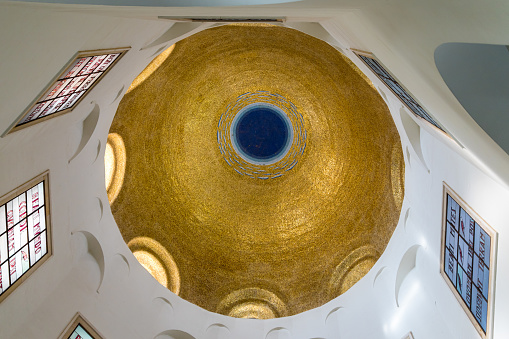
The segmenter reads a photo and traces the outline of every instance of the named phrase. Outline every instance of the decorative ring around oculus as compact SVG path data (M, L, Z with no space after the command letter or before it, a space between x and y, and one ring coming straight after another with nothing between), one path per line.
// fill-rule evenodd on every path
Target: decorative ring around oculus
M304 119L293 103L280 95L264 91L246 92L239 96L233 104L228 105L226 112L222 114L218 122L217 137L220 152L227 163L238 173L252 178L265 179L273 179L281 176L296 166L306 147L307 133L304 127Z

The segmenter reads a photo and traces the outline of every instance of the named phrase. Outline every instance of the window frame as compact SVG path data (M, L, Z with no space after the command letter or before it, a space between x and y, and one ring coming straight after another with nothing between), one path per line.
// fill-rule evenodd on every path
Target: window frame
M450 137L443 127L424 107L420 102L416 100L414 96L383 64L373 53L355 49L351 49L352 51L371 72L383 83L385 87L389 89L393 95L395 95L402 104L411 112L413 116L422 121L427 125L432 127L436 131L441 133L448 137ZM361 56L369 58L374 60L382 67L383 71L389 75L392 79L391 80L398 84L408 97L412 99L425 113L432 120L436 123L434 124L414 112L413 108L401 98L399 94L394 91L394 89L389 86L366 62Z
M122 48L103 49L80 51L74 54L72 58L67 62L61 70L43 89L9 128L4 133L2 137L12 133L59 116L70 112L78 106L79 104L93 89L130 49L130 47L120 47ZM23 125L18 125L31 111L37 104L42 101L49 91L59 80L62 76L68 72L76 60L80 58L115 53L120 53L120 54L93 83L89 88L84 91L83 95L69 108L49 114L41 118L37 118L22 124Z
M99 333L81 313L77 312L73 317L61 334L57 339L69 339L69 338L77 327L79 325L94 339L104 339Z
M44 188L44 201L45 217L46 247L47 253L45 254L18 279L5 290L0 296L0 303L3 301L21 285L25 281L42 265L53 255L52 240L51 210L49 194L49 169L41 174L17 187L6 194L0 197L0 206L2 206L12 199L15 198L29 189L43 182ZM8 258L9 261L10 257L8 254ZM7 228L5 232L8 232Z
M494 295L496 275L496 259L498 247L498 233L478 214L450 187L447 183L443 182L443 187L441 231L440 273L443 278L463 310L482 339L491 339L493 335L494 307ZM488 285L487 300L486 333L482 328L473 314L470 308L465 302L451 281L445 270L446 241L447 223L447 196L450 196L468 215L490 237L489 277ZM474 295L473 291L474 287L474 282L472 282L471 293L471 303ZM472 256L475 257L475 249L474 247ZM474 266L475 259L473 258L472 266ZM455 264L460 266L460 263Z

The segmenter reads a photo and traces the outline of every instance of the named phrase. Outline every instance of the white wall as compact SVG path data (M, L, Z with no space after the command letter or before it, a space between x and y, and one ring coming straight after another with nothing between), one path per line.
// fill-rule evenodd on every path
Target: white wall
M464 149L415 120L376 78L371 77L387 102L401 135L406 165L405 199L399 224L384 254L367 276L345 294L321 307L292 317L262 321L230 318L203 310L179 298L157 283L137 262L124 243L112 216L104 187L104 151L108 130L121 97L133 79L156 54L180 38L206 27L194 25L172 27L168 21L156 20L156 16L173 14L172 10L142 9L105 9L48 5L0 4L0 133L7 129L77 50L131 46L131 50L73 112L9 135L0 140L0 195L5 193L49 168L54 255L0 305L0 338L56 338L78 310L107 338L186 338L185 332L197 338L399 338L412 329L416 339L439 338L477 338L476 332L439 273L442 196L442 181L446 182L499 233L498 282L509 281L508 250L509 210L505 207L509 194L499 170L505 166L505 156L486 140L477 127L465 118L461 106L436 105L432 99L439 97L442 102L455 99L442 93L443 88L422 88L419 77L403 76L399 79L431 107L448 108L444 114L439 108L432 113L452 132L458 131L464 146L470 142L461 126L482 142L481 150L497 157L486 163L476 150ZM301 4L286 10L303 23L312 15L322 17L324 27L346 54L352 56L348 48L363 41L365 49L379 51L387 65L393 65L402 58L381 47L395 45L376 25L384 25L378 21L364 22L377 1L363 1L365 9L353 11L351 4L328 9L307 8ZM498 283L496 291L494 338L509 337L509 293L504 283ZM424 36L419 27L411 26L416 38L428 39L426 53L434 53L433 36ZM300 27L311 34L326 36L318 26ZM82 123L90 114L99 114L98 125ZM285 6L276 10L259 8L256 13L285 13ZM403 63L390 69L398 76L408 67ZM382 38L375 42L367 37L370 33ZM359 22L351 23L343 18L359 17ZM77 153L83 135L87 136L82 149ZM358 25L364 25L362 31L351 33ZM443 22L443 30L455 29ZM493 168L490 164L498 161L503 165Z

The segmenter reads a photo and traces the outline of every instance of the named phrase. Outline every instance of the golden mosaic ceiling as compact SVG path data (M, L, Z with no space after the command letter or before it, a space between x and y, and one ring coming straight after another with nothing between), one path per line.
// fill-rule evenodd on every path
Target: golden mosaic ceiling
M275 26L229 25L205 30L179 42L154 60L135 81L121 102L110 130L111 135L107 157L107 185L113 214L123 236L138 260L161 282L183 298L208 310L239 317L269 318L291 315L320 306L345 291L368 272L384 250L399 219L403 195L404 162L398 133L388 109L383 100L349 60L328 44L295 30ZM286 163L284 175L268 178L248 175L266 169L262 164L249 173L239 171L250 164L228 160L219 144L221 117L245 93L268 93L287 99L302 118L299 132L302 137L291 166ZM227 144L229 136L227 132L222 140ZM275 164L271 171L284 167Z

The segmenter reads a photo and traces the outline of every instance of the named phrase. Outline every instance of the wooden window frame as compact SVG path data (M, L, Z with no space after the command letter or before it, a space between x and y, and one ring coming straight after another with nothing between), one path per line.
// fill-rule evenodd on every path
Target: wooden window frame
M44 181L44 202L45 216L46 230L45 228L46 236L46 247L47 253L45 254L18 279L5 290L0 296L0 303L4 300L14 291L42 265L52 256L52 230L49 191L49 171L45 171L45 172L23 184L1 197L0 198L0 206L5 204L10 200L18 196L32 187Z
M442 222L441 239L440 273L450 289L482 339L491 339L493 335L493 325L494 297L496 265L496 257L498 245L498 233L463 200L450 186L443 182ZM451 281L445 270L445 255L447 220L447 195L449 195L490 237L489 280L488 287L486 333L485 333L470 309L461 296ZM473 292L471 292L471 297L473 300Z
M66 327L62 333L57 339L68 339L77 327L79 324L93 339L103 339L103 338L96 329L92 326L88 320L86 320L84 316L78 312L77 312Z
M120 60L127 52L131 47L121 47L123 48L104 49L81 51L77 52L65 65L61 70L39 94L22 113L19 117L4 133L2 137L6 135L48 120L70 112L79 105L79 104ZM49 114L43 117L34 119L19 125L18 125L31 111L38 103L42 101L49 91L59 80L63 76L68 72L77 59L81 58L101 55L106 54L115 54L120 52L120 54L93 83L88 89L84 90L83 95L69 108Z

